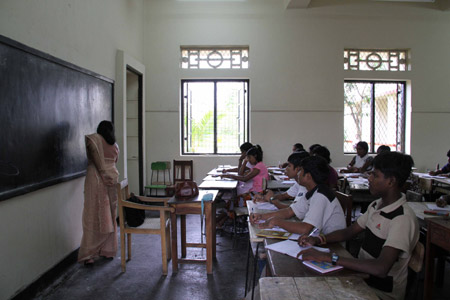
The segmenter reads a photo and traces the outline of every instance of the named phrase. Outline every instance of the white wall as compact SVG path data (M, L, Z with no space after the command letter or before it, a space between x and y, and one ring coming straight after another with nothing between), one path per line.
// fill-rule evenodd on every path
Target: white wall
M350 156L343 155L343 79L361 78L410 80L412 92L409 96L412 102L411 152L419 169L435 166L437 162L444 163L450 145L448 132L450 107L448 88L450 75L450 11L438 9L439 4L416 4L361 1L312 0L310 8L285 10L282 1L272 0L251 0L226 3L189 1L156 0L146 2L145 31L145 64L148 70L147 83L147 120L148 162L176 158L180 158L180 133L179 126L180 80L184 78L250 78L251 124L251 142L260 144L264 151L264 159L267 164L273 164L286 159L294 142L301 142L307 147L315 142L328 146L331 152L334 166L345 166L350 160ZM246 70L225 71L211 70L181 70L179 66L179 45L250 45L250 68ZM412 71L395 73L343 71L343 49L351 47L360 48L411 48ZM194 159L194 176L199 182L207 170L221 163L236 163L237 158L197 157L188 156L183 159Z
M285 11L283 1L275 0L234 1L229 3L164 0L1 0L0 5L0 34L110 78L115 78L115 56L118 48L144 63L147 70L146 89L146 118L147 162L180 158L179 101L181 78L250 78L251 120L251 141L263 145L266 163L271 164L286 159L294 142L301 142L306 146L317 142L330 147L335 166L345 165L350 159L342 153L343 125L343 81L347 78L377 78L411 80L412 94L411 152L419 168L433 167L438 160L442 165L449 146L449 121L450 105L448 89L450 77L450 11L440 11L431 4L409 4L335 0L311 0L312 8ZM0 202L0 235L2 239L0 250L0 299L7 299L37 278L79 246L81 235L81 215L83 203L83 177L8 200ZM250 69L237 71L186 71L179 68L179 45L250 45ZM343 71L342 51L345 47L368 48L411 48L412 71L393 74ZM235 162L237 158L195 157L195 179L199 181L207 170L218 164Z
M1 0L0 5L0 34L69 62L111 78L115 79L115 62L117 49L123 49L138 59L143 60L143 48L142 44L143 30L143 0L101 0ZM1 239L0 256L0 299L7 299L28 285L60 261L79 246L82 232L81 219L83 204L84 177L0 202L0 235Z

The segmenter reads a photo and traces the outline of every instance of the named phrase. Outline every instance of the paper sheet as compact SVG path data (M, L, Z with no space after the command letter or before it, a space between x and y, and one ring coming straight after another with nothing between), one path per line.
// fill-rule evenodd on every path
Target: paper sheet
M448 205L447 205L444 207L439 207L434 203L427 203L427 207L431 210L446 211L450 212L450 206Z
M323 248L314 246L312 247L311 246L303 247L299 246L297 242L289 239L290 240L287 240L272 244L266 246L265 248L271 250L285 254L295 258L297 258L297 254L301 251L309 249L309 248L313 248L319 251L325 252L329 253L331 251L327 248ZM302 259L300 255L299 259Z

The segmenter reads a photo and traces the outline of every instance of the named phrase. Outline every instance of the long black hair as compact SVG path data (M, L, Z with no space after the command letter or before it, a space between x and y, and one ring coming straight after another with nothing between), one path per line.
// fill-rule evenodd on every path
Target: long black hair
M259 145L255 145L247 151L246 155L251 155L255 157L257 161L257 162L261 162L263 159L263 153L262 149Z
M105 120L100 122L97 128L97 133L101 135L109 145L114 145L116 141L115 135L113 122Z

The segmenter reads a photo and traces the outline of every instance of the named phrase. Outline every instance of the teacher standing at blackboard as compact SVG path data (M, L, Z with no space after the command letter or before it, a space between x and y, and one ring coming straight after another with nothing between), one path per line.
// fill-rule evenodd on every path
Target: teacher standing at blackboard
M97 133L92 134L85 137L86 146L88 161L87 173L85 182L84 201L84 207L82 219L83 231L83 235L78 255L78 261L87 265L93 265L94 259L99 257L112 258L116 255L118 245L117 238L116 210L118 197L115 185L118 181L118 172L116 165L118 159L119 149L115 138L113 122L107 121L102 121L98 126Z

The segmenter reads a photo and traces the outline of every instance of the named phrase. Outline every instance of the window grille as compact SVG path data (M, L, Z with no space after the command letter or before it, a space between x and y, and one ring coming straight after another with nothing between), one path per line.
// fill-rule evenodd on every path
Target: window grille
M182 150L182 154L240 154L239 146L243 143L248 141L249 115L248 106L249 108L248 91L249 80L241 79L228 80L204 79L196 80L182 80L182 111L181 115L182 119L181 138Z
M392 151L404 152L405 128L405 82L354 81L345 81L344 86L344 152L348 153L352 153L356 152L355 146L358 141L366 141L369 145L369 152L375 153L377 148L381 145L386 145L390 147Z
M184 69L248 69L249 61L249 47L193 47L181 46L181 67Z
M376 71L407 71L407 50L370 50L348 49L344 49L344 70Z

